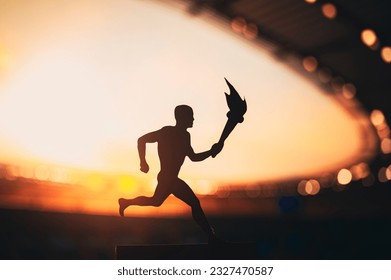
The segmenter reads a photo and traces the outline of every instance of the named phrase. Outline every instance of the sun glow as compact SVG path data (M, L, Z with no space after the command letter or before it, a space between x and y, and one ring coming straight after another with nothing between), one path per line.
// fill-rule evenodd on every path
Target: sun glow
M136 143L138 137L145 133L174 123L173 110L177 104L190 104L195 112L194 127L189 130L192 135L192 144L196 152L209 149L218 139L225 123L228 110L223 92L228 90L223 77L229 79L242 96L246 97L248 108L244 123L239 124L227 141L224 150L217 158L198 163L185 163L181 176L193 180L200 193L206 193L220 182L245 183L294 176L306 176L341 167L342 163L352 161L362 145L360 126L349 113L319 88L274 59L268 52L250 43L230 30L230 23L208 22L202 15L195 17L185 12L176 1L110 1L56 1L55 5L50 0L9 2L0 0L0 120L0 146L2 150L0 162L28 166L31 170L38 166L58 166L57 180L86 185L93 191L104 191L109 186L115 186L116 194L138 192L139 185L155 179L159 166L155 148L148 145L147 158L151 167L150 175L140 174ZM67 168L92 171L87 177L65 174ZM34 171L39 180L49 176L42 168ZM108 183L107 178L111 173L118 177Z

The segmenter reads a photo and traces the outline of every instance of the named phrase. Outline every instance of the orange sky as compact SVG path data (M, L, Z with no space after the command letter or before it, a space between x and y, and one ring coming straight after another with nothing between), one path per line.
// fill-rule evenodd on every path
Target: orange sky
M137 138L145 133L174 123L173 110L176 105L185 103L192 106L195 113L195 124L190 130L195 151L207 150L218 139L226 121L227 106L223 92L228 90L224 80L225 76L247 100L248 108L244 123L240 124L227 140L224 150L217 158L198 163L184 162L182 176L203 186L213 185L218 182L250 182L297 176L310 176L319 172L342 168L356 161L362 150L362 124L342 106L320 88L272 57L267 51L241 38L230 30L228 23L206 21L207 15L193 16L178 8L174 1L132 1L68 0L10 1L0 0L0 134L1 162L19 165L44 164L109 173L128 174L153 182L159 167L155 146L148 145L147 159L152 167L149 175L140 174L136 144Z

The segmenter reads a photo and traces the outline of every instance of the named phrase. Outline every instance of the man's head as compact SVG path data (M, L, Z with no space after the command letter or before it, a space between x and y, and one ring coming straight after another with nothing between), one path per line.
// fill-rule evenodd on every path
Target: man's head
M174 113L177 124L177 126L180 126L185 128L189 128L193 126L194 116L193 111L191 107L187 105L178 105L175 109Z

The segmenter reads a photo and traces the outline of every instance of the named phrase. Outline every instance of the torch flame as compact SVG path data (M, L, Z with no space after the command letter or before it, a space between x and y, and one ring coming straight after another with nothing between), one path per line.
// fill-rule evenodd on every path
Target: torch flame
M227 118L234 120L238 123L242 123L245 119L243 117L247 110L247 104L245 98L243 99L242 100L240 96L236 90L230 83L225 77L225 80L230 90L230 95L226 93L225 93L228 106L230 110L227 114Z

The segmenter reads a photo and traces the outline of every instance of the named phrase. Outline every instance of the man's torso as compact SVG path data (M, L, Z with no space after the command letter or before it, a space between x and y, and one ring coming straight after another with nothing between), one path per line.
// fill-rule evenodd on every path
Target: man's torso
M161 173L165 173L166 175L177 176L186 156L191 148L190 143L190 134L186 130L182 130L172 126L166 126L161 129L158 141L158 152L160 160L161 169Z

